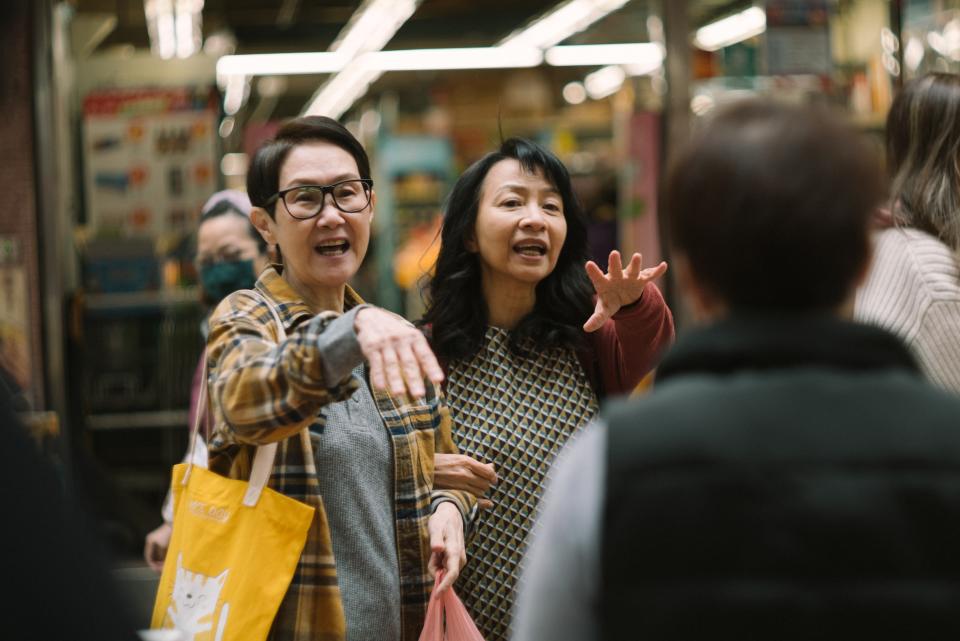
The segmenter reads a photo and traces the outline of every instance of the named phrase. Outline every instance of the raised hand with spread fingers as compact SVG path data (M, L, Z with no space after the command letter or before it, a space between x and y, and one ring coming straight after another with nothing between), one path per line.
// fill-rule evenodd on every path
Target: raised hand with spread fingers
M639 300L647 284L662 276L667 270L668 264L662 261L655 267L642 269L642 254L634 253L627 267L623 270L620 252L615 250L609 254L608 273L604 273L594 261L588 261L585 266L587 274L594 286L597 296L596 306L593 314L583 325L584 332L595 332L622 307L629 305Z

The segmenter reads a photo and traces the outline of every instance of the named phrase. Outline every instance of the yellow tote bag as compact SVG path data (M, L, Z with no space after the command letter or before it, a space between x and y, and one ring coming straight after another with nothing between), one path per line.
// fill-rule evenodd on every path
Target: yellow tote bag
M277 443L259 446L254 457L249 482L226 478L192 463L199 418L205 411L206 383L202 389L187 462L173 467L172 487L174 506L173 532L160 581L151 624L152 628L174 628L182 632L186 641L262 641L266 638L298 564L314 514L314 508L266 487L273 467ZM309 436L305 429L298 437L307 439L305 452L310 452ZM284 327L275 316L282 335Z
M186 641L258 641L266 638L299 561L314 514L313 508L264 486L266 479L256 479L258 458L269 457L266 474L268 478L276 445L258 447L250 483L229 479L188 463L175 466L173 484L175 513L173 533L159 585L151 628L175 628L184 633Z

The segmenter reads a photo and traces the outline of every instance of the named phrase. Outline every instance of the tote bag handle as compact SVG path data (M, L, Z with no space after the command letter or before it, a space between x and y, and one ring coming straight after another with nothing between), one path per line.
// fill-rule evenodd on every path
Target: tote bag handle
M273 468L277 447L277 442L257 446L253 462L249 481L243 504L251 507L257 504L264 488L267 484ZM190 434L190 448L187 467L182 480L182 485L186 486L194 463L194 453L202 417L209 413L208 403L207 353L205 348L202 363L203 379L197 406L197 410ZM285 340L287 336L284 326L276 310L268 300L255 290L244 290L261 298L273 317L278 333L279 341ZM305 457L312 462L312 450L310 446L309 435L306 439Z

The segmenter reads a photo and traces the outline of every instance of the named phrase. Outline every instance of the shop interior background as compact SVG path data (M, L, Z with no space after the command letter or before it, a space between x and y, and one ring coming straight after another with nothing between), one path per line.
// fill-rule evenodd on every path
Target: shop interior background
M569 166L589 220L589 247L602 267L610 249L642 252L647 265L667 256L657 189L670 154L715 107L749 94L832 104L879 141L892 95L903 80L931 70L960 71L960 0L769 0L765 3L722 0L323 0L77 0L66 2L9 2L2 41L4 119L0 124L8 207L0 215L0 369L43 448L61 471L67 491L82 487L118 560L118 571L149 608L155 579L140 560L144 534L158 524L170 468L185 452L190 379L203 343L193 237L201 204L217 189L243 187L249 156L286 119L311 112L340 118L370 150L378 201L374 241L354 286L368 300L416 319L423 308L421 284L435 256L442 202L458 173L507 136L526 136L550 146Z

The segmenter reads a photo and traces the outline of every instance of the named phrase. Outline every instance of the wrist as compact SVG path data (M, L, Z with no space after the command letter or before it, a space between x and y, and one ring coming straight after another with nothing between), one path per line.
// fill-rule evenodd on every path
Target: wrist
M352 309L351 312L353 312L353 327L355 333L359 331L360 322L361 316L366 314L367 311L373 308L373 306L366 304L361 304Z
M433 511L434 514L453 514L460 515L460 510L452 500L443 500L437 502Z
M446 520L454 521L460 523L461 527L465 530L466 526L466 519L457 505L451 500L444 500L436 503L432 514Z

